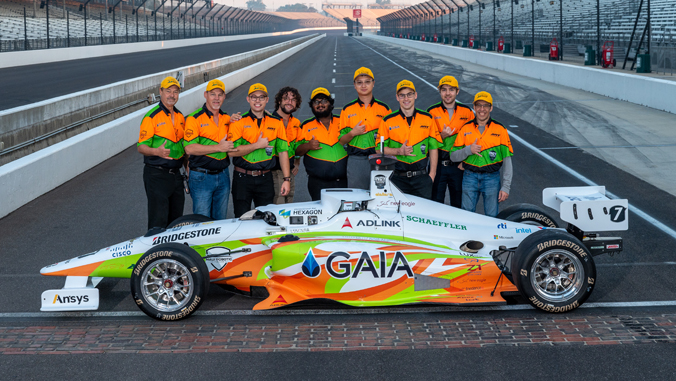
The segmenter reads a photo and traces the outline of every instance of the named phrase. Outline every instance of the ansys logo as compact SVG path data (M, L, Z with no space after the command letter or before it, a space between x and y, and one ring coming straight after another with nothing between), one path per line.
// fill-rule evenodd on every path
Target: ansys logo
M309 278L313 278L317 277L320 273L321 267L318 265L311 248L306 255L306 257L302 265L302 273Z
M57 302L61 304L76 304L80 305L82 303L88 303L89 301L89 297L88 295L80 296L61 296L57 294L56 294L54 299L53 304L56 304Z

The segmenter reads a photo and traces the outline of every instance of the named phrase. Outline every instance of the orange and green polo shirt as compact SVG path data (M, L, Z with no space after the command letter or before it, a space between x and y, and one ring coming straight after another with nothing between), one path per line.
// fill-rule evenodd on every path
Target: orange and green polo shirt
M501 124L491 118L485 128L482 135L479 131L477 121L474 119L463 126L458 134L451 152L462 149L472 144L476 141L481 147L480 155L472 154L464 160L464 168L473 172L488 173L499 171L505 158L513 155L513 150L507 129Z
M343 146L338 142L342 133L340 119L337 115L333 115L328 129L315 117L306 120L301 124L300 133L297 140L298 145L307 143L314 138L319 141L321 149L308 151L303 160L308 175L322 179L332 180L347 177L347 153Z
M273 148L261 148L241 157L233 157L233 164L238 167L248 170L269 170L274 169L278 161L278 154L281 152L287 152L289 147L284 126L281 118L273 116L265 111L263 118L258 119L250 110L243 114L241 119L230 124L228 139L234 142L234 147L256 143L262 131L264 137L269 139L269 145Z
M373 97L371 101L368 105L357 99L345 105L340 115L340 124L343 128L340 137L348 133L361 121L366 127L366 133L362 135L354 137L347 145L347 151L349 155L367 156L376 152L375 148L376 144L375 137L382 122L382 118L391 113L391 109L385 103L378 100Z
M215 122L213 113L207 109L206 103L201 108L190 114L186 119L183 145L185 147L191 144L212 145L217 145L223 139L227 137L230 120L229 115L219 109L219 119L217 126ZM215 152L205 155L190 155L189 160L189 164L190 168L201 168L211 170L219 170L227 168L230 162L226 152Z
M443 139L443 144L439 148L439 162L447 160L450 160L450 153L452 149L458 133L464 124L474 119L475 116L471 108L456 101L452 118L449 118L448 110L442 102L430 106L427 110L433 117L439 133L443 130L445 125L451 128L454 132L452 135Z
M290 163L290 169L294 168L295 151L298 145L297 140L298 135L299 137L301 123L299 119L290 114L287 126L285 131L289 147L288 152ZM281 118L282 124L284 123L283 118L277 113L276 109L271 115ZM281 168L278 162L276 169L281 169Z
M179 168L183 162L184 149L182 143L185 119L183 115L177 108L173 107L174 115L174 122L172 122L171 112L160 101L157 106L153 107L144 117L141 124L139 139L137 145L146 145L152 148L157 148L165 144L165 148L170 149L170 156L172 160L165 159L158 156L144 156L144 163L155 166L159 166L167 168Z
M438 149L442 143L439 132L431 115L423 110L415 109L411 121L410 126L405 115L399 110L388 115L384 118L379 130L378 135L384 137L384 146L391 148L399 148L408 140L408 145L413 147L413 154L416 156L396 156L398 161L395 166L395 170L400 171L418 171L426 169L428 165L428 158L429 150Z

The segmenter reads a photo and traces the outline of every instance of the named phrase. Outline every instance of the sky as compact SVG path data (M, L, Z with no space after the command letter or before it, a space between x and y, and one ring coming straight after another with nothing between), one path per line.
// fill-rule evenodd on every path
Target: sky
M294 0L263 0L263 2L267 7L268 12L284 5L299 3L305 4L309 6L314 6L316 9L321 10L322 1ZM246 7L246 0L214 0L215 3L228 5L242 8ZM401 4L416 4L422 2L421 0L393 0L392 3ZM361 3L365 8L368 3L375 3L375 0L368 1L360 1L356 0L354 1L332 1L332 3L337 3L341 2L350 3Z

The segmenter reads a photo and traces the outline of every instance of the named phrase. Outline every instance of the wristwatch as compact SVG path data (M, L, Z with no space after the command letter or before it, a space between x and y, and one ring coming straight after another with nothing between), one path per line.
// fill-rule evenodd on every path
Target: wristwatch
M283 177L284 182L285 181L289 181L290 182L291 181L291 177Z

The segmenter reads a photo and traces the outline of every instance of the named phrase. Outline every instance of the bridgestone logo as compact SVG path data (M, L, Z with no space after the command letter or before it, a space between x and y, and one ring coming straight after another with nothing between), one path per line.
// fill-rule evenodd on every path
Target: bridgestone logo
M560 307L555 307L550 304L546 304L540 301L534 295L529 299L532 304L543 311L557 313L570 311L580 306L579 305L578 301L574 301L574 302L568 305Z
M140 273L143 267L149 262L157 258L162 257L171 257L173 253L172 251L159 251L157 252L151 253L151 254L145 257L139 262L135 265L134 273L136 276L140 276Z
M521 218L524 220L534 220L539 221L545 224L550 227L554 227L556 225L549 218L539 213L527 212L522 212L522 214Z
M538 251L543 251L548 248L553 247L560 246L568 248L575 252L582 257L586 257L587 253L578 245L568 240L561 239L559 240L552 240L541 243L537 245Z
M220 227L216 228L211 228L199 230L180 233L159 237L155 237L152 244L155 245L171 242L194 238L202 237L215 234L220 234L221 228Z
M200 296L195 296L195 298L191 304L187 307L183 309L179 313L172 315L163 315L161 319L164 320L178 320L183 318L193 312L197 307L201 300Z

